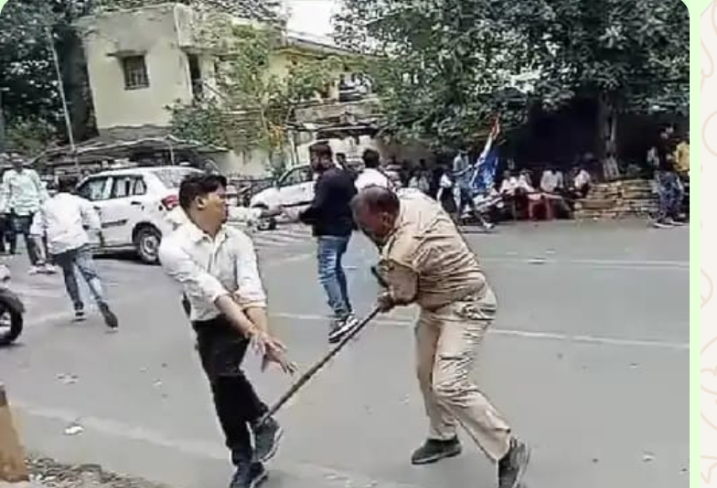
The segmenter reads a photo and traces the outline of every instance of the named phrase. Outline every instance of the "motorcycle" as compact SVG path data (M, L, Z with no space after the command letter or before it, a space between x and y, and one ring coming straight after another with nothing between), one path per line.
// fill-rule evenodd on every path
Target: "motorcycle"
M6 346L15 342L22 332L24 319L25 308L19 297L9 289L11 274L9 268L4 265L0 265L0 346Z

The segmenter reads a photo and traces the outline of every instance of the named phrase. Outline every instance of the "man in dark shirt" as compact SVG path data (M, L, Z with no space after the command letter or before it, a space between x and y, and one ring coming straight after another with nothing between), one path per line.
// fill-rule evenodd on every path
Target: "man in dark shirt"
M319 176L315 186L315 195L311 204L300 216L300 221L313 226L313 235L317 238L318 250L318 270L319 278L327 296L329 305L333 313L333 318L329 334L329 342L337 342L357 324L348 295L347 279L342 264L343 256L347 250L349 241L354 228L354 223L350 203L356 192L353 179L349 173L335 164L331 148L327 144L312 148L311 167Z
M668 228L678 225L679 214L683 196L683 192L680 180L676 172L674 155L676 145L674 140L672 127L667 127L662 132L656 147L657 151L657 157L656 180L659 186L659 209L658 214L653 224L656 228Z

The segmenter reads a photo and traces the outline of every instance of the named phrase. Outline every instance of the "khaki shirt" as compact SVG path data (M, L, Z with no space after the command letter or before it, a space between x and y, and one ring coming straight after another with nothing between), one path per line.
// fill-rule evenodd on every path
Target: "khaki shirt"
M424 309L433 310L470 296L480 297L485 294L486 280L476 257L471 251L451 219L437 202L418 192L401 194L401 209L396 224L396 229L383 246L378 269L388 284L393 298L400 304L416 303Z

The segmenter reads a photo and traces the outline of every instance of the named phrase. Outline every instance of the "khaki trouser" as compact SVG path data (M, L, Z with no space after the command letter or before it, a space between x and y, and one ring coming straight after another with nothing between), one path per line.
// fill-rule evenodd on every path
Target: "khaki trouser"
M447 440L455 438L458 422L490 458L497 461L504 457L509 449L511 434L510 427L499 412L471 380L470 376L478 354L478 349L488 327L496 315L497 307L495 296L490 288L482 299L469 298L446 306L434 311L422 310L416 328L417 350L417 373L430 423L430 439Z

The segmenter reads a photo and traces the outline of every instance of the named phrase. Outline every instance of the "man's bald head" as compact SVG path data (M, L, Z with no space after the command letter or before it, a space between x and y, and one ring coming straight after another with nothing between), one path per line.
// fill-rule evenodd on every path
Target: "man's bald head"
M355 219L360 228L371 238L378 242L382 242L387 236L393 232L396 220L400 210L400 200L394 191L383 187L375 186L370 186L363 189L356 195L352 201L352 207Z
M373 213L384 213L398 214L400 207L400 201L395 192L387 188L380 186L368 186L360 191L354 198L352 202L352 206L354 210L363 207Z

